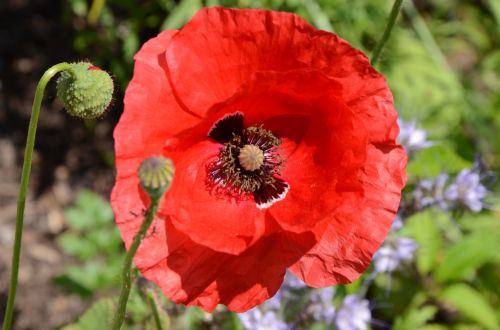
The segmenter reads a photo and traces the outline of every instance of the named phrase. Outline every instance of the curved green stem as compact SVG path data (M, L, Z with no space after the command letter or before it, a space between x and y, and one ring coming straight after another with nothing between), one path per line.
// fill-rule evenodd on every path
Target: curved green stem
M125 258L122 271L122 286L118 304L111 327L112 330L118 330L120 329L125 317L126 308L131 288L131 267L133 258L135 255L140 244L151 224L152 223L158 209L160 198L153 198L151 204L147 212L144 220L139 230L135 236Z
M12 256L11 275L7 303L3 325L3 330L10 330L12 326L12 322L16 293L17 286L21 245L22 233L24 218L25 203L31 169L32 156L35 142L35 138L39 114L45 88L48 82L58 73L65 70L71 70L71 65L67 63L60 63L53 66L46 71L38 83L35 94L29 126L23 164L20 188L17 206L15 234Z
M149 294L147 296L153 315L155 323L156 329L158 330L162 330L162 328L160 318L156 304L156 303L153 297Z
M386 43L389 38L395 23L397 17L400 11L403 0L395 0L390 14L389 19L384 31L383 35L381 39L376 46L374 50L371 58L371 62L372 66L375 66L377 62L381 52Z

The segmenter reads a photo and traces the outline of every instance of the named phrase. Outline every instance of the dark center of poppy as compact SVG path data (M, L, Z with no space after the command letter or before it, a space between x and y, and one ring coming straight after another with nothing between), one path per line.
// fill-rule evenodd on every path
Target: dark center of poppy
M275 180L274 175L278 174L283 161L278 149L281 141L277 138L269 131L259 127L252 126L244 129L238 133L234 132L232 138L228 141L224 142L217 161L217 165L209 172L209 176L217 182L223 183L227 188L239 194L253 193L267 184L272 184Z
M277 177L285 161L278 150L282 142L272 132L261 127L252 126L244 128L242 113L235 113L224 117L214 124L207 136L222 144L218 158L207 166L207 182L209 187L219 193L240 199L253 196L258 208L267 208L275 202L284 198L288 190L288 183Z

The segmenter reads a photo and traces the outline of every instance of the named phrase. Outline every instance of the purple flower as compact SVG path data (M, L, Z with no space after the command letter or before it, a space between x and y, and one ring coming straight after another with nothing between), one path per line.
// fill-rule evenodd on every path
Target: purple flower
M369 307L369 301L361 298L355 295L348 295L344 300L336 315L335 319L335 323L337 330L364 330L368 329L368 325L371 319L371 311Z
M413 192L413 196L415 203L416 209L421 209L432 206L436 205L443 209L447 209L448 207L444 195L444 190L446 182L448 178L448 174L441 174L432 180L430 179L421 180L416 186Z
M282 288L285 287L289 289L301 289L305 287L307 287L304 282L303 282L290 272L287 271L284 280L282 287Z
M276 311L280 309L282 300L284 295L282 290L280 287L280 289L273 297L262 304L263 307L268 310L272 310Z
M312 292L310 296L309 303L305 311L310 316L316 321L324 321L327 323L332 323L334 319L335 313L335 309L332 301L336 290L332 287L328 287L323 289L317 289Z
M415 251L418 245L412 238L400 237L395 239L388 239L383 245L375 254L373 260L375 271L376 273L392 272L400 266L403 261L409 261L413 259Z
M458 175L450 186L446 190L445 195L446 199L452 202L458 203L469 208L472 212L479 212L484 206L483 200L486 196L488 192L486 188L480 183L481 179L480 174L473 169L463 169Z
M275 312L269 310L267 311L263 311L257 307L256 307L244 313L237 314L245 330L287 330L291 328L283 321L278 318Z
M402 218L400 214L397 214L395 218L391 227L391 231L396 232L394 231L399 231L404 225L403 219Z
M410 153L424 149L432 145L432 142L427 141L427 133L425 130L417 128L415 122L405 122L398 119L398 124L400 128L400 132L398 137L397 142L404 146L408 154Z

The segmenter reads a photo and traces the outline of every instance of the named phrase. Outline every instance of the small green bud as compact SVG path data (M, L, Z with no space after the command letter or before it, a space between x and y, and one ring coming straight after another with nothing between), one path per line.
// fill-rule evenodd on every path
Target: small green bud
M171 160L162 156L154 156L146 159L142 162L139 168L139 177L141 185L151 198L158 198L162 196L165 191L169 188L174 174L174 166Z
M101 116L109 106L112 100L113 92L114 88L113 81L107 72L87 62L71 63L72 69L63 71L57 81L57 95L62 101L69 114L86 119L92 119Z

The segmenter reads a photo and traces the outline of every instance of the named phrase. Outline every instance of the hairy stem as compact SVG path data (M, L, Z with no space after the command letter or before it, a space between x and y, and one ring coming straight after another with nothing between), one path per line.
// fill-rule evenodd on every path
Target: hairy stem
M376 46L374 50L371 59L371 63L374 67L378 61L378 59L382 50L390 36L396 20L401 8L402 2L404 0L395 0L391 10L389 18L382 37Z
M71 65L67 63L60 63L53 66L46 71L38 83L35 94L29 126L23 164L20 188L18 197L16 218L15 235L12 258L10 284L3 326L2 330L10 330L12 327L12 323L17 286L23 224L24 220L24 214L26 197L31 169L32 158L39 115L44 92L47 84L57 73L67 70L71 71Z
M121 291L118 304L116 310L111 327L112 330L118 330L120 329L125 317L126 308L131 288L131 267L133 258L135 255L140 244L151 224L152 223L158 209L160 198L153 198L151 204L147 212L144 220L139 230L135 236L125 258L122 271L122 282Z

